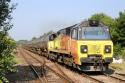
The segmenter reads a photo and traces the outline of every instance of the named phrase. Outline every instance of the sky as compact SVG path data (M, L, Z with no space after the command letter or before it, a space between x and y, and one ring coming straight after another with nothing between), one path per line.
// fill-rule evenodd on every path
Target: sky
M92 15L96 13L104 13L114 18L118 17L120 11L124 11L125 9L125 0L12 0L12 3L18 3L17 7L16 8L13 12L12 15L13 19L12 22L14 26L9 32L10 36L16 40L29 40L33 38L31 37L38 37L43 34L49 31L57 31L63 28L65 28L72 25L80 22L84 20L89 18Z

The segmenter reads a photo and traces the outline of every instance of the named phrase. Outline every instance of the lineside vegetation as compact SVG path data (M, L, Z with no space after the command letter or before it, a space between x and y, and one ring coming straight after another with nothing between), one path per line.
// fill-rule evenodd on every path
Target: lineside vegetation
M13 39L9 37L8 31L12 28L13 25L11 23L11 18L12 20L11 14L13 9L15 9L15 5L10 4L11 2L11 0L1 0L0 5L0 83L2 82L7 83L8 83L8 81L5 77L5 76L7 73L15 71L14 65L15 63L14 59L14 55L13 51L16 47L16 43Z

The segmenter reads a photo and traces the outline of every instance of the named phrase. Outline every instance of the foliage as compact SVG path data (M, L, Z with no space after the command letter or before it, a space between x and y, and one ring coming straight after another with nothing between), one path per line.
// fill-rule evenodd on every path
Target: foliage
M17 44L19 45L28 43L28 40L21 40L17 41Z
M37 39L36 37L33 37L32 40L33 41Z
M120 44L116 44L114 47L114 57L116 58L123 57L121 56L122 54L122 50L124 49L122 49Z
M120 11L119 16L117 19L117 26L119 35L118 39L118 43L121 43L121 46L124 47L125 45L125 12L121 12Z
M9 31L12 27L12 25L10 21L11 21L12 18L11 15L12 10L16 7L13 5L12 4L10 8L10 4L11 0L2 0L2 2L0 4L0 81L7 82L9 81L5 78L5 74L11 71L11 72L14 71L14 66L13 66L15 63L13 59L14 57L12 51L13 53L13 49L17 46L16 45L15 41L10 38L9 39L8 33L8 29Z
M13 59L14 57L12 51L13 53L13 49L17 46L16 45L15 41L7 37L4 37L0 42L0 49L1 47L0 52L0 79L3 81L7 81L5 77L2 76L6 76L4 75L10 71L12 72L16 70L15 69L13 65L15 64L14 60Z

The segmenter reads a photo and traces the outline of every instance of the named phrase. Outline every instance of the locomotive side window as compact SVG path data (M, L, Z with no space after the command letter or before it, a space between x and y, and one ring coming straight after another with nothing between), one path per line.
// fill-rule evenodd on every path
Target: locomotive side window
M67 28L66 31L66 35L69 35L70 37L70 28Z
M77 39L77 29L73 29L72 32L72 37L73 39Z
M63 29L58 32L61 34L66 34L66 30L64 29Z
M52 41L57 37L56 34L53 34L49 36L49 41Z
M84 32L85 29L81 28L79 28L78 31L78 39L85 39Z

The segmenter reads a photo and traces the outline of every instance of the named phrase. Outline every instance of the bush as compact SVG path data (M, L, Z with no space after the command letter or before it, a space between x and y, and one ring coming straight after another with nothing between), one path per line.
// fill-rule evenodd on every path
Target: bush
M15 62L14 62L13 58L14 59L13 53L13 49L17 48L16 47L16 44L14 40L11 39L6 36L0 41L0 80L4 81L2 82L7 82L9 81L5 78L5 74L7 74L9 72L14 72L16 69L14 67Z
M122 47L121 44L116 44L114 47L114 57L117 58L125 58L125 48Z
M116 44L115 46L114 44L114 57L116 58L120 58L122 55L122 49L120 44Z
M5 78L5 74L9 73L7 72L11 72L15 71L14 66L15 63L13 59L14 59L13 53L13 49L17 48L16 47L16 44L14 40L10 38L9 39L8 30L10 30L12 28L12 24L10 23L12 18L11 15L12 10L16 7L14 5L10 5L11 0L4 0L0 1L0 83L3 82L5 83L9 81Z

